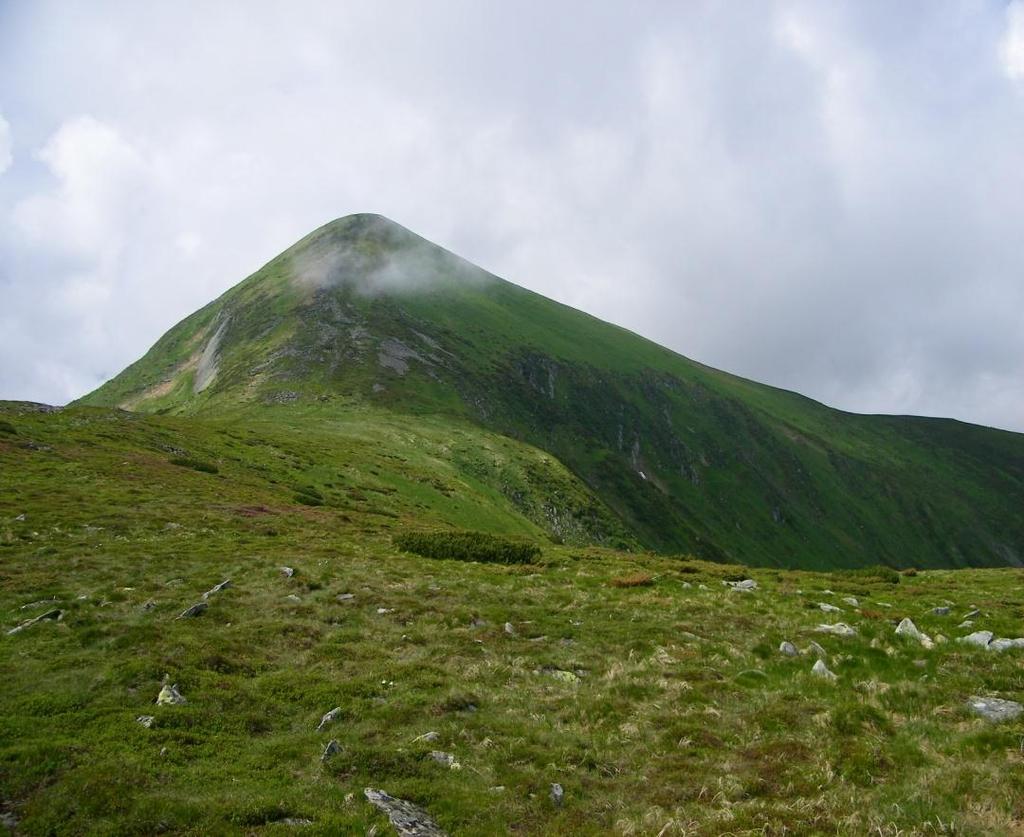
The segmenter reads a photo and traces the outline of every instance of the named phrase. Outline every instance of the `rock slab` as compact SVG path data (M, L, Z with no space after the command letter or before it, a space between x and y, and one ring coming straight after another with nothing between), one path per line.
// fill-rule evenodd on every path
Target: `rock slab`
M408 801L393 797L382 790L367 788L363 791L367 800L388 816L389 820L399 837L449 837L423 809Z

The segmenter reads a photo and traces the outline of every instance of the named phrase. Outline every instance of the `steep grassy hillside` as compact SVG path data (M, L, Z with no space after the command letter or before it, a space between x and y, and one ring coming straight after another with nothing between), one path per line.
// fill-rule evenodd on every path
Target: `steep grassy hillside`
M992 724L968 708L971 696L1024 700L1024 650L991 651L952 641L981 628L1009 638L1024 634L1024 587L1020 570L814 573L765 569L753 571L757 591L732 591L721 582L745 578L747 568L549 542L544 533L551 521L515 496L575 498L591 538L610 524L577 484L545 453L448 419L397 416L369 408L332 413L277 406L243 423L230 416L148 416L92 407L53 412L0 404L0 817L23 835L233 834L391 834L385 818L364 799L364 787L378 788L418 805L450 835L663 834L1016 834L1024 827L1024 796L1020 795L1024 717ZM414 528L482 528L543 547L537 563L510 566L420 557L395 547L395 537ZM931 650L894 632L906 615L937 641ZM816 625L842 620L857 631L851 638L816 633ZM176 685L187 704L155 706L163 685ZM810 673L820 652L835 681ZM27 620L57 611L61 615L7 634ZM188 607L206 601L205 613L178 619ZM803 651L793 658L778 652L783 640Z
M360 404L400 414L454 417L530 443L558 457L642 544L664 551L690 550L712 559L809 568L883 563L898 566L1021 565L1024 547L1024 436L944 420L852 415L700 365L634 335L492 276L379 216L359 215L336 221L314 232L241 284L172 329L138 362L85 399L82 403L191 415L259 416L267 405L286 405L303 416L328 423Z

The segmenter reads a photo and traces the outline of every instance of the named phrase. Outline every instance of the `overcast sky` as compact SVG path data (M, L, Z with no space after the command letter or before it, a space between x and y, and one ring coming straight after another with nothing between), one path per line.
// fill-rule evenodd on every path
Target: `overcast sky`
M141 355L168 327L234 284L317 225L356 211L380 212L506 278L643 334L697 360L856 411L942 415L1024 431L1024 0L792 2L440 2L0 2L0 397L62 403L85 393Z

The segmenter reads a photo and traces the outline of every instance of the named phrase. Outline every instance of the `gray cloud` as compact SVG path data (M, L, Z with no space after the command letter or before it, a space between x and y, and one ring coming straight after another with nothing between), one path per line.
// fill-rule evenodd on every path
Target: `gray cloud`
M182 12L179 3L9 4L0 7L0 110L10 127L12 164L0 179L0 396L63 402L84 392L140 355L161 332L326 220L353 212L378 211L505 277L641 333L696 359L857 411L937 413L1024 431L1024 256L1019 245L1024 206L1024 2L925 2L609 4L452 3L222 4Z

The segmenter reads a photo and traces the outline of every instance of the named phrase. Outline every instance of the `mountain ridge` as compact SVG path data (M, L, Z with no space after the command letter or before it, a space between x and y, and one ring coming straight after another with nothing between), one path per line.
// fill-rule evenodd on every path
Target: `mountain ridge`
M623 329L505 281L377 214L359 214L337 219L310 233L243 281L168 331L144 357L78 403L186 415L251 415L280 408L328 416L357 407L405 415L448 415L539 447L559 459L648 547L661 551L692 551L717 560L792 566L850 566L881 562L898 566L1020 565L1024 554L1024 525L1013 510L1024 503L1024 436L947 419L863 415L836 410L804 396L715 370Z

